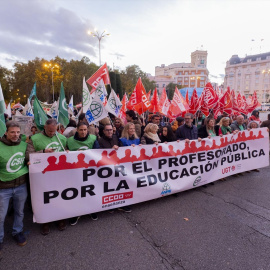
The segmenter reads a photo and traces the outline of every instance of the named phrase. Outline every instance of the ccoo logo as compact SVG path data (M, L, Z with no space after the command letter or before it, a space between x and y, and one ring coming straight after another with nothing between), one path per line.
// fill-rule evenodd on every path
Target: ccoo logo
M19 171L24 163L24 156L22 152L17 152L11 157L7 163L6 168L7 171L11 173L15 173L15 172Z

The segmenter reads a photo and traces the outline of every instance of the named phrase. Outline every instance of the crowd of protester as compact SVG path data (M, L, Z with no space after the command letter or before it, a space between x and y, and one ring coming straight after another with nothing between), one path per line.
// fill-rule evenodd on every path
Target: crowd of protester
M11 198L13 199L14 219L12 234L18 245L22 246L26 244L26 240L23 230L24 206L30 192L28 175L29 155L35 153L48 153L66 151L82 151L90 149L117 149L121 147L165 143L177 141L184 141L188 144L190 140L200 140L206 138L210 139L216 136L221 136L249 129L264 127L270 128L270 113L267 121L261 122L258 111L254 111L249 119L243 115L229 117L225 112L215 120L212 113L206 118L200 111L195 115L187 113L182 117L177 117L174 121L170 122L166 117L156 114L149 114L145 119L130 110L126 112L126 124L121 119L113 116L113 115L99 122L99 126L89 125L85 117L85 113L80 114L77 120L71 118L69 123L66 128L58 124L55 119L48 119L44 127L44 131L39 131L34 124L31 129L31 136L26 136L20 132L20 126L17 122L7 119L6 125L7 129L5 134L0 140L0 151L1 151L0 162L0 250L3 246L4 232L4 224ZM22 153L25 160L19 170L15 171L7 170L6 165L11 156L18 151ZM50 232L50 223L40 225L40 233L47 236ZM67 220L60 220L55 223L61 232L67 228ZM80 217L74 217L69 220L70 225L76 225ZM128 206L116 209L125 212L131 212L131 208ZM90 215L93 220L97 220L98 216L95 212ZM52 146L54 142L59 142L58 147L47 147L50 143Z

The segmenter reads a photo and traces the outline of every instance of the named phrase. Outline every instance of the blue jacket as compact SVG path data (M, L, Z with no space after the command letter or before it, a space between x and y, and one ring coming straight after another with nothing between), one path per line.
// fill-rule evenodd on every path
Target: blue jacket
M138 145L140 144L140 140L139 138L131 140L132 139L121 138L119 139L122 144L122 146L131 146L133 144Z

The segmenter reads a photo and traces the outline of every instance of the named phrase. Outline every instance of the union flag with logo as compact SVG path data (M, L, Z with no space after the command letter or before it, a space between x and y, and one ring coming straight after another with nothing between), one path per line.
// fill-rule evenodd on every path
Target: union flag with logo
M91 94L94 92L99 84L100 80L103 79L105 85L110 84L110 79L108 70L107 65L106 63L98 69L86 82L92 87Z

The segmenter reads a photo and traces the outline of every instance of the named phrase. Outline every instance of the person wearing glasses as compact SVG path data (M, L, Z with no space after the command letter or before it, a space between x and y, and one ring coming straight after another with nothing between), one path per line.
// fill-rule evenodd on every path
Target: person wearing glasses
M185 123L177 129L176 134L177 139L182 140L194 140L198 139L198 130L196 126L194 125L193 124L194 115L190 113L186 113L184 117L184 119Z
M100 149L110 149L112 148L116 150L119 148L119 141L116 135L113 134L113 128L111 124L105 124L104 127L103 132L103 136L99 138L98 142L100 146Z
M103 131L103 135L98 141L101 150L102 149L111 149L118 150L120 143L116 135L113 134L113 128L111 124L105 124L104 127ZM122 207L117 209L128 213L132 211L131 210L130 207L126 206ZM113 209L109 211L111 213L115 210Z

